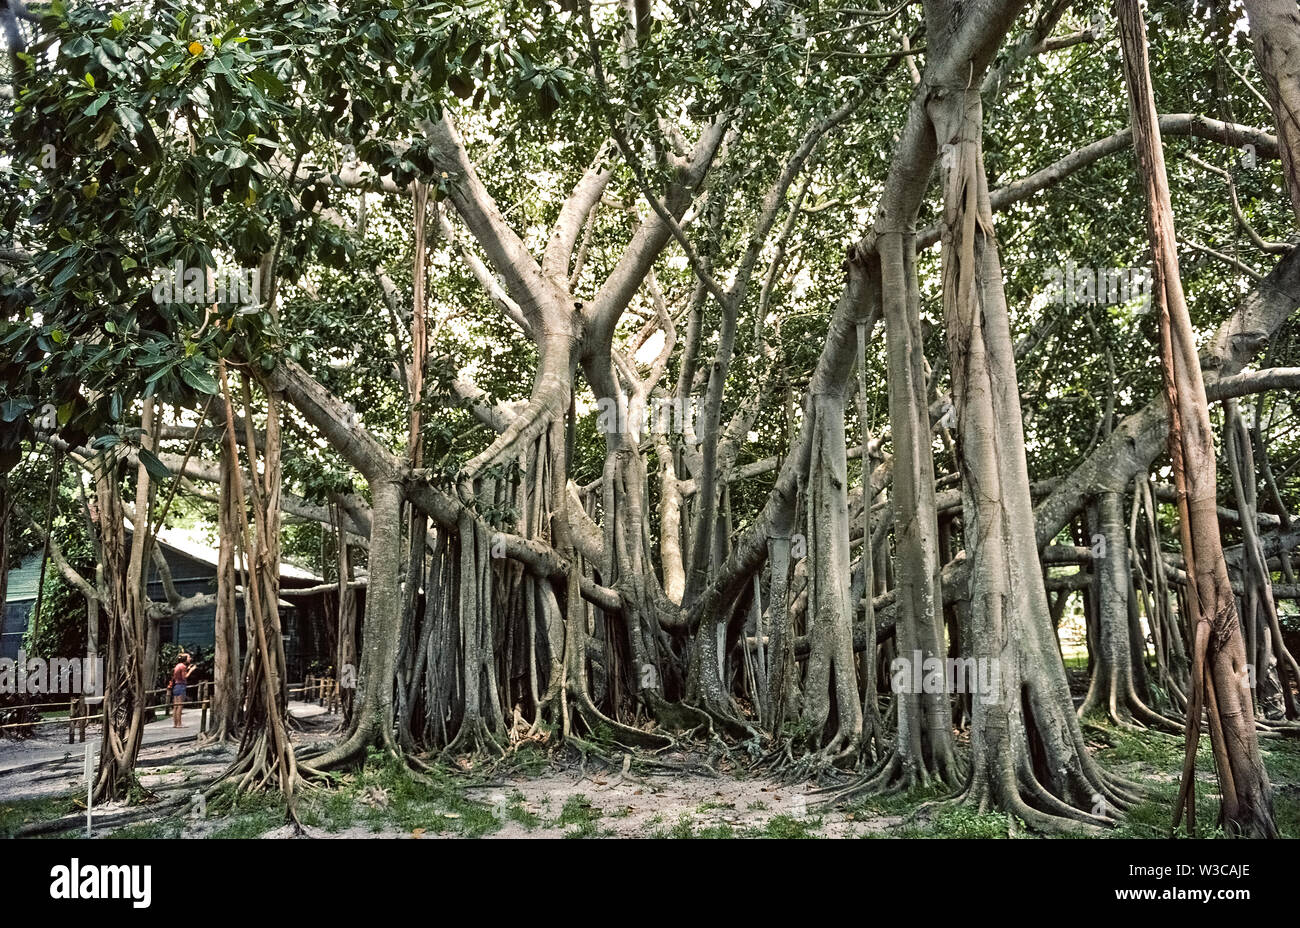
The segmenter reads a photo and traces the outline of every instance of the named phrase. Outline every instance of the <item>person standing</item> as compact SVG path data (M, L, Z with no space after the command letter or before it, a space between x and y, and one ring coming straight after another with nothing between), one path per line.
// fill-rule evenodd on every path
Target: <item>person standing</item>
M185 698L187 678L194 668L192 656L183 651L178 655L179 661L174 668L171 683L171 687L173 699L173 712L174 728L181 728L183 705Z

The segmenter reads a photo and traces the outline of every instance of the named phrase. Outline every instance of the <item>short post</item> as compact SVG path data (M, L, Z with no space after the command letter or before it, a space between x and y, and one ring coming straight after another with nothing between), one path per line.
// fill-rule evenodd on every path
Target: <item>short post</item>
M75 743L76 714L77 702L76 698L72 698L69 705L68 728L68 743L71 744Z
M204 681L200 686L200 690L199 694L200 698L201 713L199 730L201 734L206 734L208 730L209 700L209 693L210 681Z

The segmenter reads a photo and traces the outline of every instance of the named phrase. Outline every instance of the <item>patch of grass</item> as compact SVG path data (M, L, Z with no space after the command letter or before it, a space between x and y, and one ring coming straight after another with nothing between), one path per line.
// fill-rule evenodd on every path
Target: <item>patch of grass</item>
M537 742L528 741L522 743L510 754L509 763L509 769L520 773L528 777L537 777L550 765L551 761L541 744Z
M514 790L508 798L508 802L504 810L506 818L516 822L531 830L541 824L541 817L529 810L524 806L525 796L520 790Z
M466 837L477 837L500 829L501 823L487 804L468 798L463 790L467 783L453 781L450 774L437 770L416 777L401 761L389 760L378 766L370 765L364 770L361 784L363 795L367 787L371 788L371 796L382 795L385 801L368 807L363 814L372 824L391 825L409 832L421 827L441 833L451 831Z
M322 827L333 834L351 827L355 824L358 812L355 791L343 788L322 791L312 802L304 803L299 815L304 824L314 827Z
M598 837L605 833L596 824L602 816L602 812L591 804L587 797L580 795L575 795L568 798L554 824L561 827L575 826L573 829L565 832L565 837L574 838Z
M821 828L823 823L823 817L803 818L796 818L788 815L780 814L774 816L761 827L748 830L744 837L780 839L801 839L817 837L817 830Z
M1134 762L1146 768L1160 772L1177 773L1181 768L1184 751L1183 737L1152 730L1137 732L1111 727L1084 720L1084 733L1089 740L1101 742L1107 746L1097 752L1098 759L1105 765ZM1205 765L1214 765L1208 736L1203 734L1198 751L1197 761L1199 769L1207 769Z
M739 837L739 833L732 825L725 823L718 823L711 825L702 827L696 830L694 837L698 839L708 839L712 840L717 839L725 840Z
M129 785L127 791L126 800L128 805L137 805L142 804L153 796L153 791L143 786L140 781L138 770L131 770L129 774Z
M283 812L278 813L262 810L255 812L237 816L221 827L214 830L208 837L215 839L234 839L238 840L256 838L285 823L285 816Z
M1293 738L1283 737L1273 738L1260 738L1260 747L1271 783L1300 784L1300 743Z
M224 790L209 805L209 813L218 812L216 817L229 819L217 827L209 836L214 839L246 839L255 838L284 824L287 820L284 803L279 794L265 793L237 793L232 790Z
M22 826L61 818L82 808L71 795L62 795L35 799L15 800L0 802L0 838L13 837Z
M1011 816L997 812L982 812L960 803L941 808L932 820L923 824L907 824L890 831L890 836L904 838L1007 839L1014 834L1023 836L1027 834L1026 826Z
M1280 835L1285 838L1300 838L1300 788L1294 784L1288 784L1275 792L1275 802L1274 806L1275 820Z
M843 806L845 812L861 813L905 814L914 809L917 805L940 797L946 793L941 787L931 786L917 786L907 792L883 796L865 796Z
M1282 837L1300 838L1300 743L1291 738L1265 738L1260 741L1261 751L1270 781L1274 788L1274 814L1279 833Z
M706 801L697 805L696 812L702 814L712 810L735 809L735 803L731 802L727 803L715 801Z
M673 839L677 840L690 839L696 837L693 819L690 813L682 812L674 825L669 828L656 827L648 834L651 839ZM657 814L647 824L661 825L663 821L663 815Z

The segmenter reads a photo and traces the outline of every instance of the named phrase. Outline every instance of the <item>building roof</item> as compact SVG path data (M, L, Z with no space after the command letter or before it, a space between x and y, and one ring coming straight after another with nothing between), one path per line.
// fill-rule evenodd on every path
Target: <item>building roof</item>
M164 528L159 530L156 536L157 543L195 561L216 567L218 563L219 548L182 531ZM322 583L324 579L305 568L282 559L280 566L280 577L284 579Z
M155 539L162 548L170 550L187 559L216 568L218 561L218 548L185 532L171 529L161 529ZM24 557L19 566L9 571L5 602L21 602L35 600L40 578L41 551L37 550ZM305 568L282 559L280 567L280 577L284 580L318 584L323 583L323 578ZM47 574L57 568L51 563L47 568ZM128 533L133 529L128 519L126 529Z

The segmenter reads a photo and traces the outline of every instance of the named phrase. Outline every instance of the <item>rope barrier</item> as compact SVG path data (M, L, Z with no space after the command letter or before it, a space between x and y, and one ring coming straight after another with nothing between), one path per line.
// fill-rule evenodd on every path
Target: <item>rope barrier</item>
M62 724L74 722L103 720L103 712L95 715L74 717L70 718L65 717L27 722L23 722L0 725L0 729L33 727L41 725ZM212 700L206 700L200 703L186 703L184 707L197 709L210 706Z

